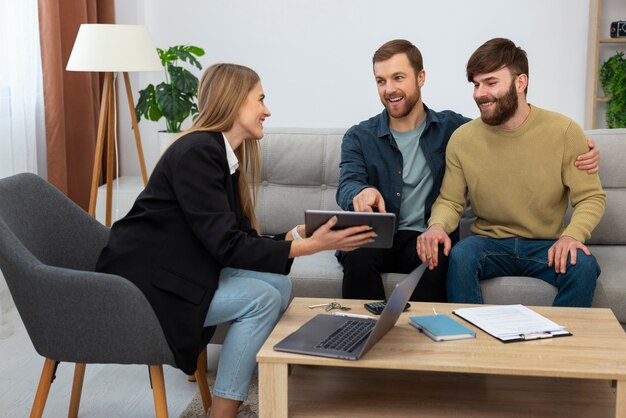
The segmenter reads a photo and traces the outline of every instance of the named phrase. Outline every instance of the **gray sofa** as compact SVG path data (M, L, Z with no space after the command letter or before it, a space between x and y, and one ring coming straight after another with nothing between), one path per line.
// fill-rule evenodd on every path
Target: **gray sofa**
M257 214L262 232L266 234L274 234L285 231L297 224L303 223L305 209L340 209L335 201L340 157L340 146L344 129L275 128L266 130L265 136L261 142L263 153L263 169L257 207ZM595 139L601 151L601 164L600 177L607 194L607 206L605 214L588 243L592 252L597 258L602 270L594 298L594 306L611 308L621 323L626 323L626 276L623 272L623 267L626 263L626 225L623 214L626 209L626 168L621 164L626 157L626 129L588 131L587 135ZM295 259L290 275L293 286L293 296L341 298L342 269L331 251ZM528 305L551 305L556 293L555 288L537 279L524 277L500 277L484 281L482 287L486 303L500 304L521 303ZM405 275L389 273L382 276L387 291ZM461 228L461 237L466 236L473 217L469 209L463 217Z

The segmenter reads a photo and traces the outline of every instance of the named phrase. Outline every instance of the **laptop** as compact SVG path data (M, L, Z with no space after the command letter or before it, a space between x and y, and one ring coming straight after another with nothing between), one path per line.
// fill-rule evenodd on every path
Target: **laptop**
M304 324L297 330L272 347L277 351L287 352L348 360L358 360L385 335L394 327L404 308L427 267L428 263L424 262L396 285L387 303L378 320L366 318L358 318L320 314L316 316ZM341 348L334 345L335 341L328 341L346 332L347 327L356 328L356 341L340 341Z

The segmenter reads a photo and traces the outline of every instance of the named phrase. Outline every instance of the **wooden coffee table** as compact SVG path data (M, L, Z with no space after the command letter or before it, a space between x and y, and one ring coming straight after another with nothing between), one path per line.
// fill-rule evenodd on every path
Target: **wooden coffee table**
M395 327L359 361L349 361L277 352L271 347L313 316L324 311L307 308L310 304L325 303L325 299L295 298L289 308L257 355L259 366L259 418L340 416L352 417L381 416L397 417L410 416L446 417L457 416L496 417L508 416L575 417L626 417L626 335L610 309L532 307L537 311L571 331L574 336L505 344L466 323L477 331L476 339L435 343L408 325L408 316L432 314L433 306L438 313L449 313L462 305L412 302L412 310L403 313ZM362 306L365 301L338 300L342 305L352 307L352 313L367 313Z

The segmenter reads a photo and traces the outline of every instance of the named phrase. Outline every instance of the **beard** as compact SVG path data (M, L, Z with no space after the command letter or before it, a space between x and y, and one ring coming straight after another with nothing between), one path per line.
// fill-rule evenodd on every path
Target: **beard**
M404 100L404 106L401 108L394 108L385 101L383 103L390 117L394 118L399 119L403 118L410 114L415 107L419 101L421 95L419 87L413 95L405 95Z
M491 126L501 125L507 121L514 115L518 108L518 101L515 83L511 80L511 85L508 92L504 95L500 97L490 97L478 99L475 100L478 105L488 102L493 102L494 104L492 110L484 110L479 107L481 114L481 118L483 122Z

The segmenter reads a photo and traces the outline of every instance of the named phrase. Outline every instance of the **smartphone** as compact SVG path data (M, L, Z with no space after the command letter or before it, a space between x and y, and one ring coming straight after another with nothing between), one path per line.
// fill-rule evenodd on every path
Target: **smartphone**
M365 302L364 306L368 311L376 315L380 315L385 307L387 302L386 300L382 301L366 303ZM410 303L407 303L404 309L405 312L407 310L411 307Z

